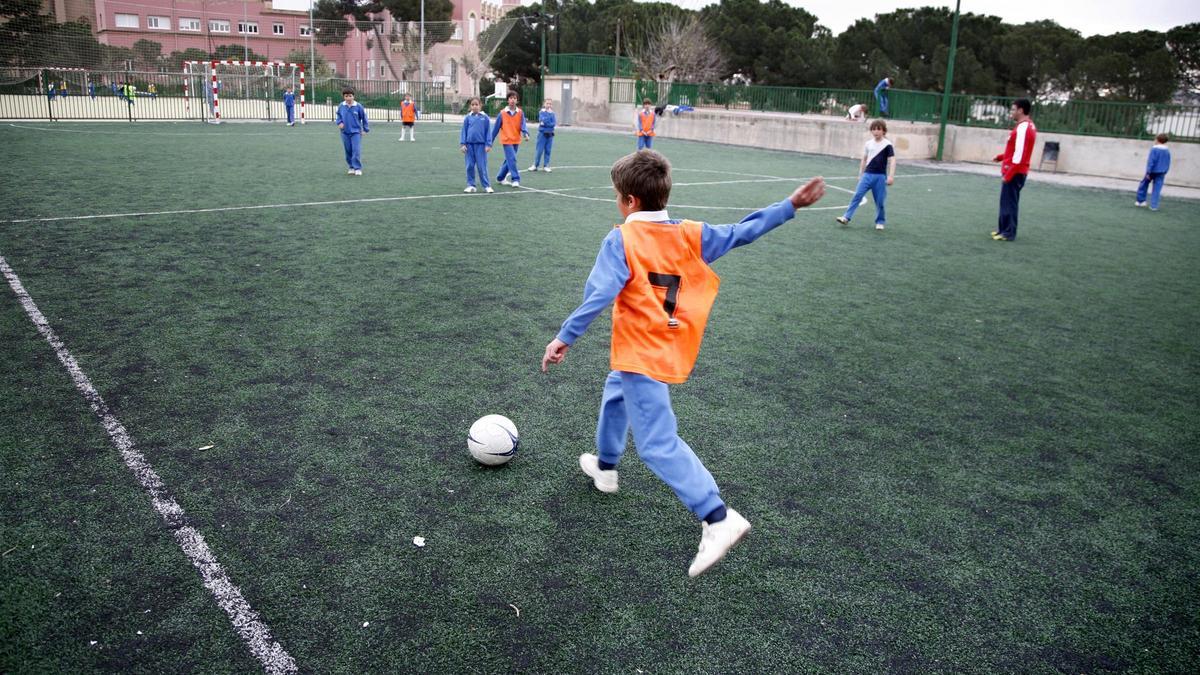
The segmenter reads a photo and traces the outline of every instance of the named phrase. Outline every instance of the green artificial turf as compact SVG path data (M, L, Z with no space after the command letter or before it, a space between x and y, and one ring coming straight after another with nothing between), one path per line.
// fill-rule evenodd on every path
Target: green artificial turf
M618 218L607 173L613 160L634 148L633 137L568 130L556 137L553 173L522 173L525 190L466 195L456 125L419 124L416 143L396 143L398 127L379 124L364 140L364 177L348 177L332 125L28 124L0 127L0 252L280 645L308 672L531 673L1194 672L1200 668L1199 301L1200 204L1167 197L1158 214L1132 207L1132 195L1047 185L1032 175L1022 195L1020 238L1012 244L992 242L1000 180L904 166L888 196L888 230L876 233L869 203L846 229L832 222L839 210L812 210L713 265L724 281L692 380L671 390L681 433L715 476L727 501L755 524L750 537L705 577L686 578L701 528L630 447L616 495L597 493L576 466L579 453L590 450L608 354L607 311L548 376L537 371L543 348L578 301L600 241ZM0 290L0 671L245 672L259 667L180 549L51 349L5 284ZM659 139L656 145L675 165L671 215L725 223L782 198L812 174L832 177L822 208L845 205L858 161ZM510 416L521 431L521 453L502 469L479 467L465 451L469 423L488 412ZM32 218L148 212L156 215L17 222ZM521 169L532 163L532 144L522 147Z

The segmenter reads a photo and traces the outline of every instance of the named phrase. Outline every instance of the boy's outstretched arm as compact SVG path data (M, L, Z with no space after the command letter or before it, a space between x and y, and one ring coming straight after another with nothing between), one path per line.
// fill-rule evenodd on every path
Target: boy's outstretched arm
M794 208L803 208L817 202L825 194L825 183L822 177L818 176L810 180L809 182L795 190L789 198Z
M564 359L567 352L571 346L556 337L546 347L541 365L542 372L548 372L548 364L558 364Z

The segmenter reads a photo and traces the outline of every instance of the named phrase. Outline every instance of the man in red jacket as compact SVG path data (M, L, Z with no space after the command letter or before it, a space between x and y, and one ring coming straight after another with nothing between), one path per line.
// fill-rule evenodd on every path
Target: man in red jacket
M1029 164L1036 140L1036 128L1030 116L1031 103L1028 99L1022 98L1013 102L1011 109L1011 118L1017 124L1011 132L1004 152L995 156L994 161L1001 162L1002 187L1000 201L998 227L991 235L995 241L1011 241L1016 238L1018 221L1019 196L1029 170Z

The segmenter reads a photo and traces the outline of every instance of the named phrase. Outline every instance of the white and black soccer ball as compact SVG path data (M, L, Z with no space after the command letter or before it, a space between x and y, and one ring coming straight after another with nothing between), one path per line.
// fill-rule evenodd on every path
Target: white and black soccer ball
M514 457L519 447L519 435L514 423L503 415L491 414L478 419L470 428L467 441L469 452L476 461L486 465L498 465L506 463Z

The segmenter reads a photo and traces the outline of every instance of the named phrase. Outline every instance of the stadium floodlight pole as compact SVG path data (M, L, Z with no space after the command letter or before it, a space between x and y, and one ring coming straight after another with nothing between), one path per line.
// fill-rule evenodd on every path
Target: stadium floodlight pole
M424 89L422 84L425 74L425 55L424 51L425 43L425 1L421 0L420 7L420 50L419 65L420 71L418 75L418 85L421 95L418 97L419 105L424 108Z
M314 77L316 72L315 63L315 43L314 39L315 33L315 27L313 19L313 7L316 0L310 0L308 10L309 20L310 50L310 60L309 67Z
M243 0L243 21L241 26L244 39L244 56L243 61L249 61L248 52L248 17L247 0Z
M956 0L956 6L952 24L952 30L948 60L947 72L941 107L940 124L936 157L937 161L942 161L943 155L946 125L949 112L950 98L952 90L953 73L957 46L959 15L961 0Z

